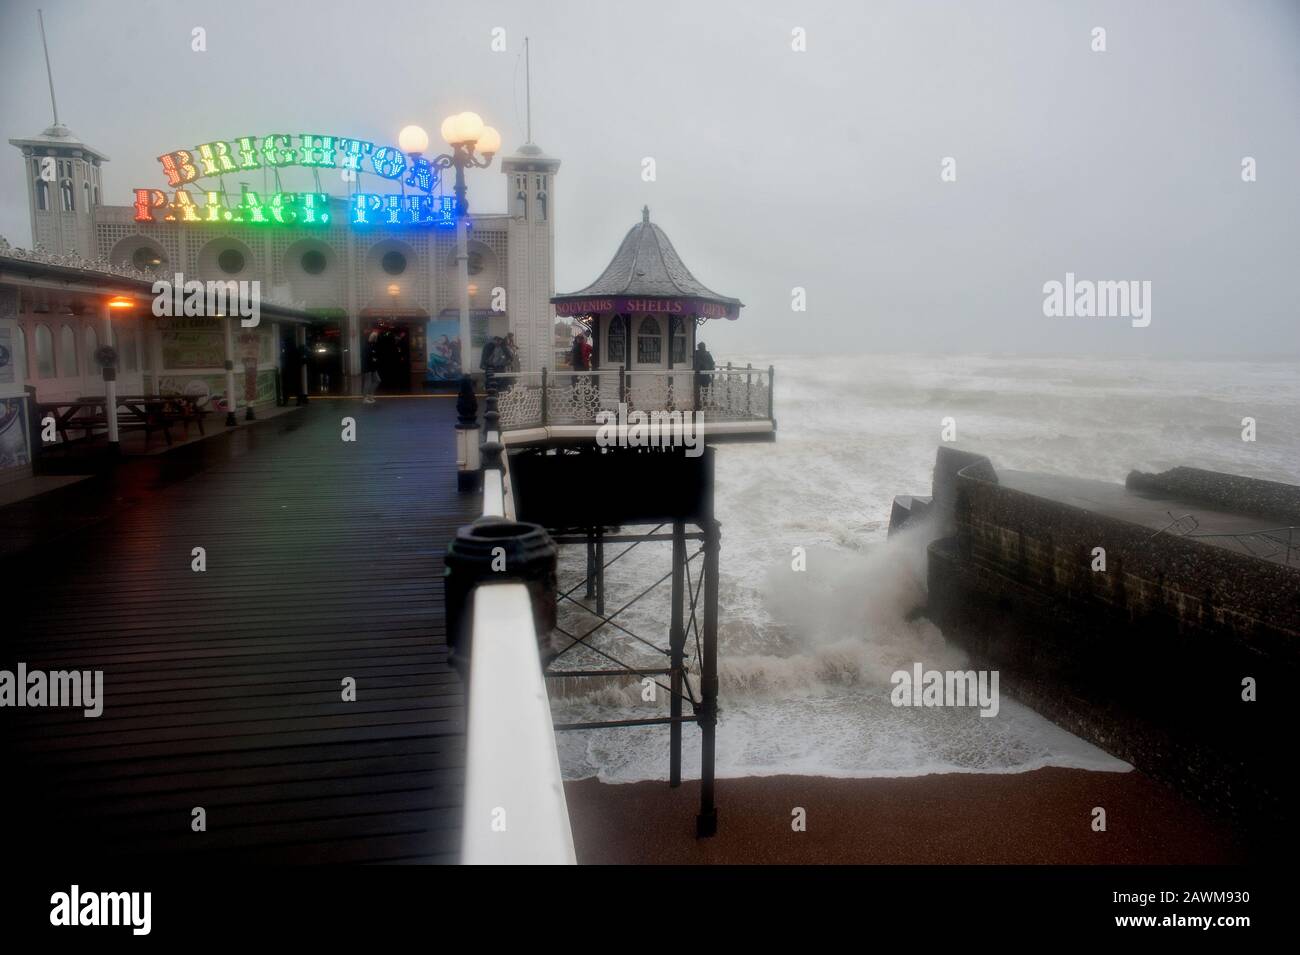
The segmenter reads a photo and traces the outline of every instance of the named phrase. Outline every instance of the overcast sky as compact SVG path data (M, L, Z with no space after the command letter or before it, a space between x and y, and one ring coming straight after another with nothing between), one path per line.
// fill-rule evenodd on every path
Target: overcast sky
M405 123L422 124L434 137L445 114L471 108L500 129L509 151L524 140L522 40L532 37L534 141L563 162L556 188L556 290L573 291L594 280L646 203L698 279L747 303L739 322L706 332L715 353L904 351L1083 353L1221 357L1300 355L1300 2L1233 2L826 2L384 2L82 2L43 0L61 119L83 140L107 153L108 202L126 205L131 187L162 184L158 154L206 141L277 132L334 133L390 143ZM4 138L35 135L51 122L34 2L1 0L0 113ZM1043 285L1069 271L1082 279L1151 281L1151 324L1137 329L1125 318L1045 318ZM6 144L0 168L0 233L21 246L32 242L19 152ZM505 211L505 185L497 168L471 174L471 201L477 212ZM207 30L207 52L191 51L192 28ZM1257 160L1257 182L1241 181L1244 156ZM940 181L943 157L956 159L956 182ZM790 309L794 287L806 288L807 311ZM505 28L507 52L491 51L494 27ZM1094 27L1106 29L1106 52L1092 52ZM806 31L806 51L791 49L794 29ZM654 158L656 181L641 178L645 157Z

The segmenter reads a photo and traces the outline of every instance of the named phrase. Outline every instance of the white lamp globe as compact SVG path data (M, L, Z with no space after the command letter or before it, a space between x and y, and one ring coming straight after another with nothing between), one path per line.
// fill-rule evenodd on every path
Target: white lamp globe
M460 114L453 114L442 121L440 128L440 133L445 142L454 145L456 142L457 122Z
M483 121L478 114L466 111L447 118L442 124L441 132L445 140L452 145L476 141L483 130Z
M400 131L398 139L399 145L403 152L410 154L423 154L427 149L429 142L429 137L425 130L417 125L407 125Z
M478 114L471 111L467 111L460 114L460 134L463 142L474 142L478 140L484 128L484 122Z
M477 151L486 155L492 155L499 151L501 144L501 138L499 132L494 128L490 126L484 126L477 140Z

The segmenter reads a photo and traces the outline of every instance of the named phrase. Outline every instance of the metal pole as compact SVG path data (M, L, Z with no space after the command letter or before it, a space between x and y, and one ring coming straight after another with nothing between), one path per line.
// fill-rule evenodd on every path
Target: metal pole
M463 372L472 374L473 348L469 310L468 285L469 279L467 241L467 222L462 214L457 220L458 297L460 302L459 319L459 332L462 343L461 356Z
M596 529L595 560L596 566L596 613L602 617L605 613L604 563L604 527L599 525Z
M295 326L295 344L298 351L299 365L299 376L297 405L307 404L309 387L308 376L308 360L306 346L306 327L300 324Z
M673 525L670 645L671 689L670 712L673 721L670 725L670 786L676 788L681 784L682 727L680 720L682 712L681 699L684 651L686 636L684 624L684 576L686 553L684 521L678 520Z
M544 426L548 424L548 370L544 365L541 370L541 424Z
M43 21L43 12L38 9L38 19L41 35L50 93L53 116L55 126L59 126L59 119L57 109L57 105L47 44Z
M588 527L586 534L586 550L587 566L585 599L592 599L596 596L595 543L594 528Z
M768 418L774 421L774 366L769 364L768 375Z
M458 298L460 303L459 322L459 333L461 341L461 355L462 373L473 374L472 363L472 340L469 313L467 227L466 187L464 177L464 166L460 147L453 147L456 161L456 175L455 192L457 200L456 240L457 244Z
M104 367L105 396L105 412L110 452L120 452L119 430L116 412L117 403L116 380L116 365ZM103 315L105 334L105 345L111 348L114 346L114 338L112 320L112 309L104 304Z
M225 387L227 407L227 415L225 424L229 427L237 426L237 420L235 412L237 402L235 393L234 374L232 316L226 316L223 323L224 327L225 375Z
M707 837L717 833L717 814L714 798L715 745L717 714L718 681L717 670L717 635L718 619L720 526L712 516L711 504L705 521L704 562L704 622L702 640L701 704L697 711L702 737L701 782L701 806L697 821L697 837ZM712 480L706 493L712 496Z

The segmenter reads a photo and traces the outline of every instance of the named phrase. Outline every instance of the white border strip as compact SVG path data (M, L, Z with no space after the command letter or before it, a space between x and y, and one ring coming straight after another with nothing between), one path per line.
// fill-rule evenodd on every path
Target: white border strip
M473 643L469 697L465 815L463 823L462 864L577 864L545 682L542 675L530 595L523 583L481 584L473 594ZM484 470L483 515L515 518L507 456L503 454L503 471ZM487 440L500 440L493 431Z
M469 698L467 779L461 862L472 865L571 865L577 863L552 724L552 717L539 661L530 596L523 583L479 585L473 596L473 649Z

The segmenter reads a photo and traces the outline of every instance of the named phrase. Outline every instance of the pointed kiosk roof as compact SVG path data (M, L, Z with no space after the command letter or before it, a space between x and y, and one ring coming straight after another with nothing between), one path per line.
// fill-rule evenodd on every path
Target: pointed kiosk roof
M641 221L630 229L610 263L595 281L580 291L551 297L558 316L611 312L659 312L736 320L743 302L715 292L696 279L680 258L663 230L650 221L648 207L643 207Z

